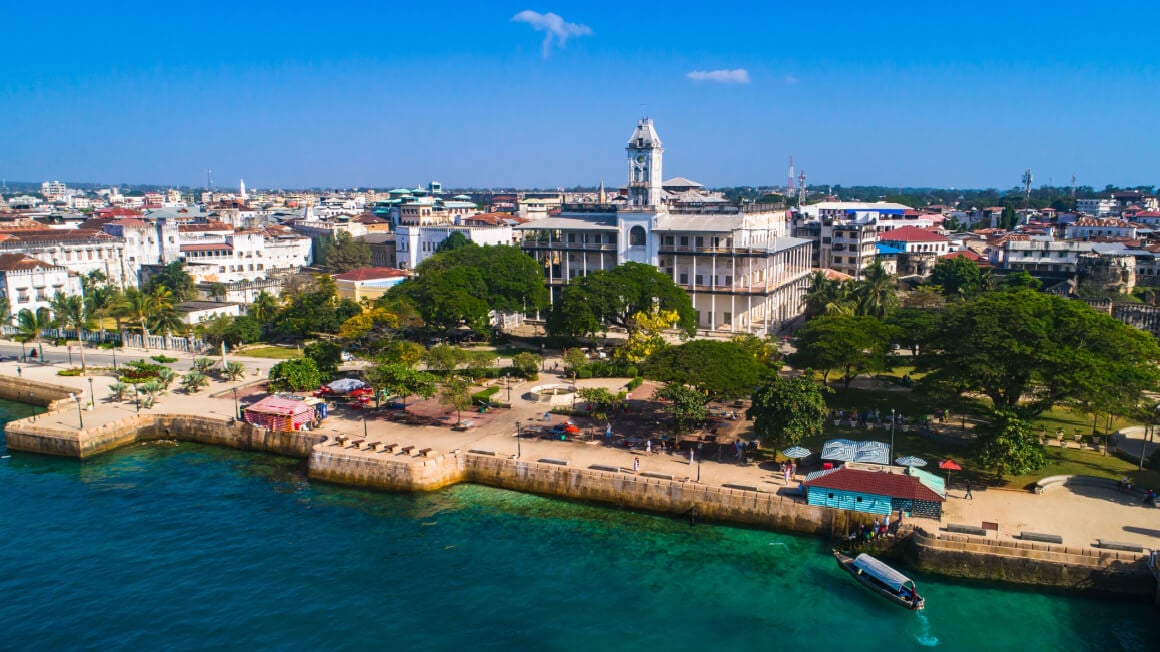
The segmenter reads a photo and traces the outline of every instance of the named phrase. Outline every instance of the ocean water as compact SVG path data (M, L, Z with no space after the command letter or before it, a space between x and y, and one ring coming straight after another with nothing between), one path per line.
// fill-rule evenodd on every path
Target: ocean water
M801 649L822 650L1160 650L1160 612L1148 604L1105 602L950 581L912 572L927 600L927 611L915 615L875 597L838 570L822 540L760 531L689 523L677 519L573 503L476 486L462 486L430 495L394 495L309 483L301 461L186 444L148 444L81 462L1 451L0 506L0 650L654 650L677 651ZM27 406L0 402L0 420L27 414Z

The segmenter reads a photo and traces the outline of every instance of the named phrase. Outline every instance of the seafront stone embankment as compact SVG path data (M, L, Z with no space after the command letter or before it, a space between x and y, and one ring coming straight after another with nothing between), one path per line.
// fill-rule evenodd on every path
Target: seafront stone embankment
M70 393L78 393L82 396L82 400L88 400L87 391L72 389L66 386L23 378L0 375L0 399L4 399L44 407L47 412L56 411L72 404L74 399L70 398Z

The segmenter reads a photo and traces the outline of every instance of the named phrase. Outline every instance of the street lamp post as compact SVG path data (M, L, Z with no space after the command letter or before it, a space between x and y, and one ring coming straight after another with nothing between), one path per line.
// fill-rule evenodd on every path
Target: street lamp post
M511 382L509 377L505 375L504 380L505 378L505 383L507 391L507 401L510 408L511 402Z
M93 379L91 376L87 379L90 385L90 409L95 407L95 398L93 384Z
M116 358L116 348L115 346L111 349L110 349L112 353L112 357L113 367L115 371L118 369Z
M21 343L22 349L22 361L25 362L27 361L27 356L26 345L24 341L22 339Z
M895 425L896 421L895 416L895 409L891 408L891 435L890 454L890 458L887 463L892 463L894 456L894 441Z
M69 366L71 367L73 363L72 354L72 347L70 344L67 348L68 354Z
M83 412L81 407L81 403L80 396L74 393L70 393L69 397L74 400L77 406L78 414L78 429L84 429L83 420Z
M367 439L368 434L367 433L367 420L365 411L364 410L363 416L364 436L364 440Z
M239 406L238 402L237 391L237 386L236 384L232 389L235 406L235 417L241 420L241 415Z
M521 455L521 424L522 426L521 420L516 419L516 424L517 432L516 436L517 440L517 451L516 460L520 459Z

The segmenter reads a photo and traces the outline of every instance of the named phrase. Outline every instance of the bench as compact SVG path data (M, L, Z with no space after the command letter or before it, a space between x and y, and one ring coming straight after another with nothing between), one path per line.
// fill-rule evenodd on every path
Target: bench
M987 532L984 528L980 527L962 524L948 524L944 529L945 531L953 533L980 536L987 536Z
M722 487L732 489L755 492L759 491L757 487L755 486L736 484L731 483L727 483L722 485Z
M1111 541L1102 539L1098 539L1095 547L1112 550L1141 553L1144 552L1144 547L1141 545L1123 542Z
M400 453L403 454L409 455L416 447L413 445L409 445L411 446L407 446L400 449Z
M374 441L376 442L369 442L367 445L367 450L376 450L379 445L380 442Z
M364 440L358 439L356 439L352 441L352 448L356 449L360 449Z
M349 438L345 435L340 435L336 437L336 445L345 445Z
M419 450L418 454L424 457L430 457L435 450L431 448L425 448L420 450Z
M467 452L471 454L491 456L495 456L496 455L495 451L476 449L469 449Z
M603 465L599 464L594 464L587 467L592 470L611 472L616 473L621 473L621 468L616 466Z
M668 480L673 480L673 476L670 474L651 472L643 472L638 475L645 477Z
M569 464L567 460L563 460L554 458L540 458L537 462L563 466L567 466Z
M385 444L380 452L383 453L393 453L395 449L400 445L393 443L391 444Z
M1058 544L1062 544L1063 540L1062 536L1058 535L1025 531L1021 531L1019 539L1027 541L1032 541L1044 543Z
M1043 478L1036 483L1035 488L1035 493L1039 494L1044 493L1047 489L1058 486L1086 486L1110 489L1119 489L1119 483L1115 480L1090 476L1076 475L1057 475Z

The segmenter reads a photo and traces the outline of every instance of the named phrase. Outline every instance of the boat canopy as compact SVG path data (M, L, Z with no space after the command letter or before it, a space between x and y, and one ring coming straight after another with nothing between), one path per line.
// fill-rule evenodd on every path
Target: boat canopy
M867 554L860 554L853 562L854 566L869 575L896 591L900 591L905 585L914 588L913 581L879 560Z

